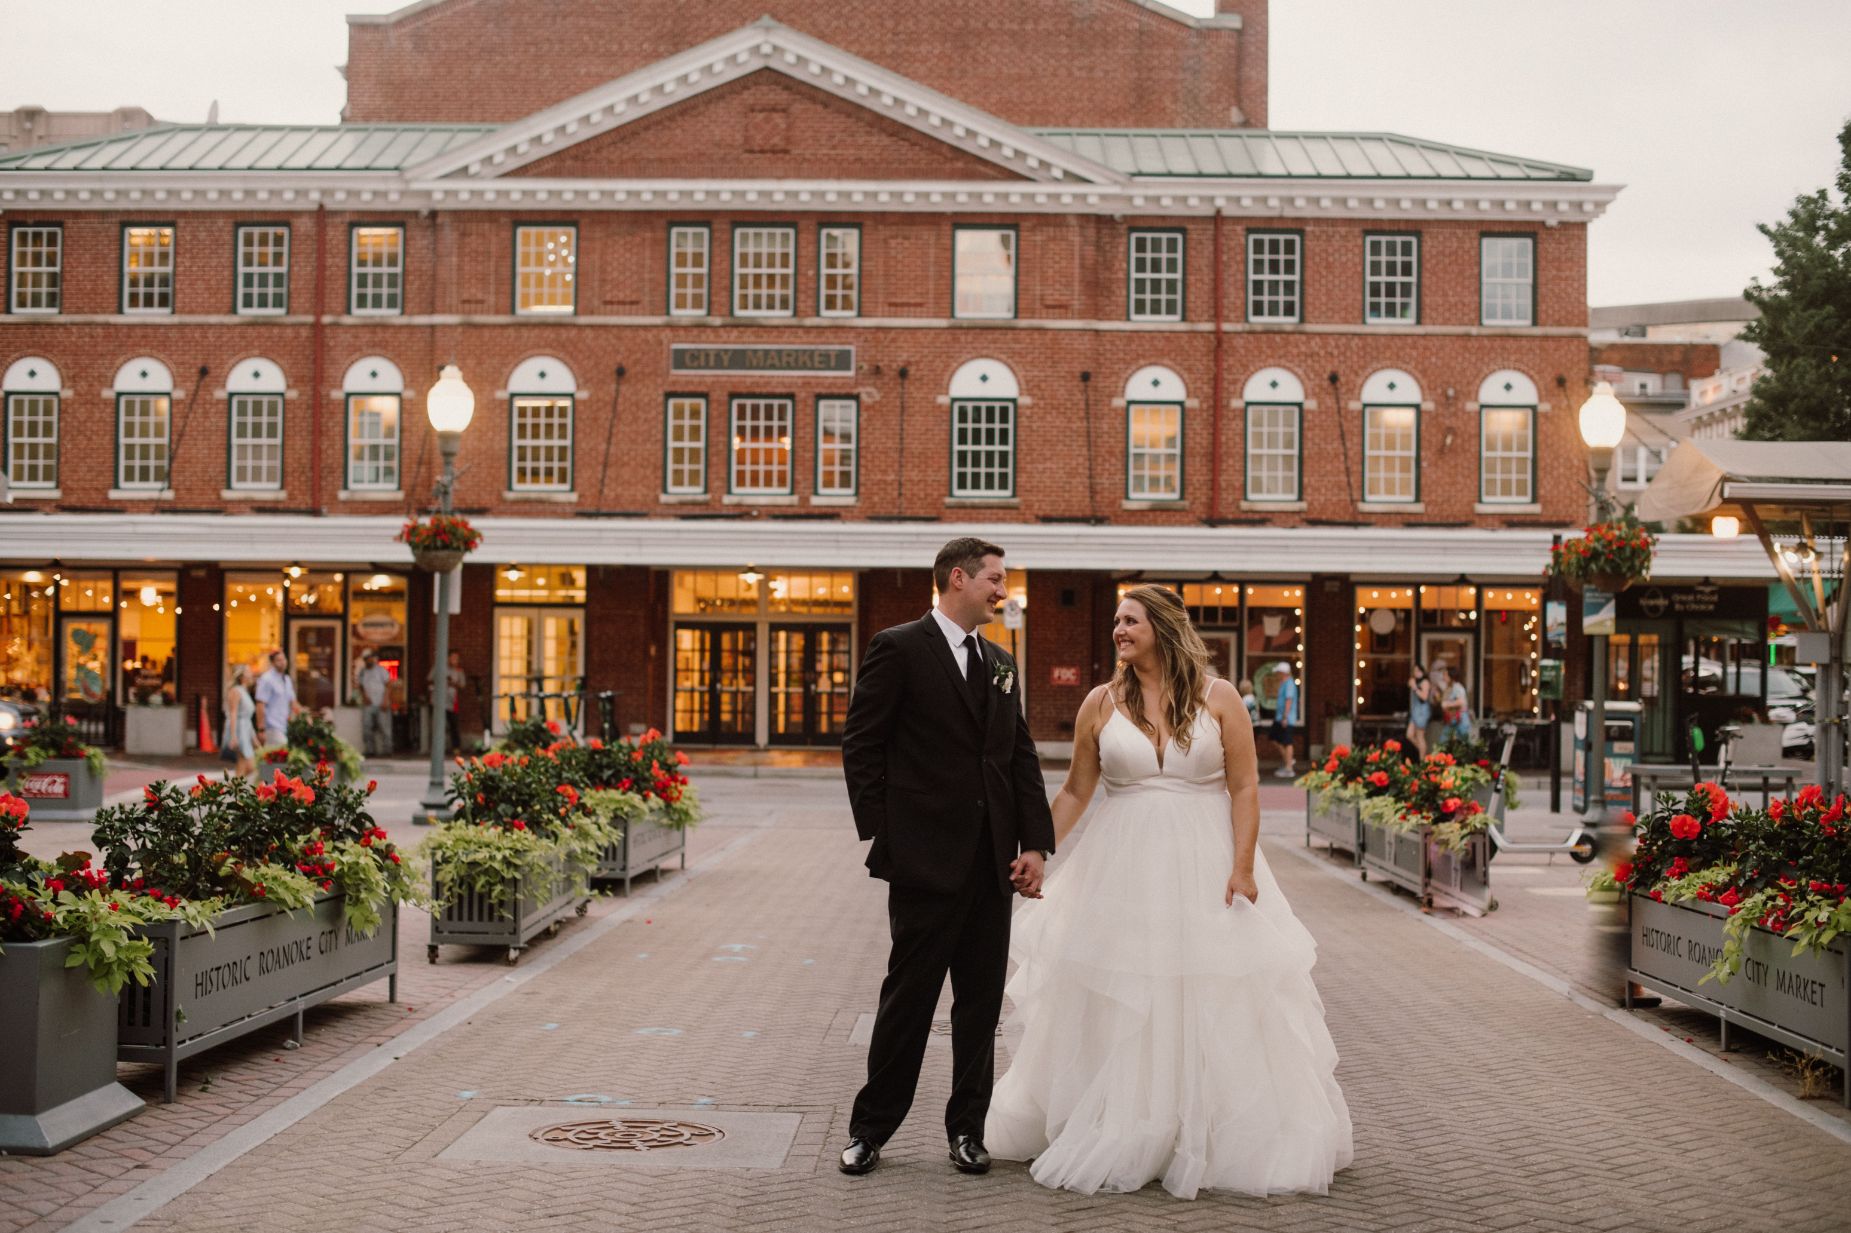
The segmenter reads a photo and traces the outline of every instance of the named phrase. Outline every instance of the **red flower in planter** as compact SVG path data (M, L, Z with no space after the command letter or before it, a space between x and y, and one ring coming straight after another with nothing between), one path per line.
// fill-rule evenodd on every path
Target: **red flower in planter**
M1635 814L1632 811L1628 810L1622 813L1620 819L1621 824L1629 829L1636 828L1638 820Z
M1674 838L1689 840L1697 838L1701 832L1702 825L1696 818L1688 814L1677 814L1670 820L1669 827L1671 833Z
M1621 861L1616 864L1613 871L1613 875L1617 883L1624 886L1631 881L1634 870L1633 864L1628 861Z
M1376 787L1386 787L1390 781L1389 775L1384 771L1376 771L1369 776L1369 782Z
M1735 913L1742 897L1736 887L1729 887L1722 895L1717 898L1718 902L1729 909L1731 916Z
M1340 745L1331 750L1331 757L1340 759L1349 756L1351 750L1349 746L1345 745Z
M1396 753L1400 752L1402 747L1399 741L1392 739L1384 740L1383 747L1385 751L1392 753Z
M1460 798L1454 797L1448 797L1442 803L1442 812L1449 814L1458 812L1462 808L1463 804Z

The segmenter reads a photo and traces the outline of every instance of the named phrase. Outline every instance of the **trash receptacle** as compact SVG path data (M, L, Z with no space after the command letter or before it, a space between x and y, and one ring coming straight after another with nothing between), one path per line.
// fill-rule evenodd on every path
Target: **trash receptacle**
M1630 701L1610 701L1605 704L1606 736L1604 786L1606 806L1612 811L1631 808L1631 768L1637 757L1642 703ZM1588 749L1593 702L1583 701L1576 708L1574 723L1572 810L1578 814L1586 812L1588 805Z

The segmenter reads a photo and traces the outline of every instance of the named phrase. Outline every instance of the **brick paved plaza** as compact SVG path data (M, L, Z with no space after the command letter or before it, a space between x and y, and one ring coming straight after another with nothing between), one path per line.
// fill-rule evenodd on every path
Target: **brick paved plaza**
M980 1179L958 1175L945 1163L936 1112L947 1094L949 1047L934 1041L915 1112L872 1177L850 1180L834 1169L886 949L883 888L864 876L841 788L835 778L708 778L701 785L711 816L695 834L689 871L608 900L508 969L496 953L446 949L435 967L423 963L424 917L407 914L400 1006L378 985L310 1012L306 1045L290 1052L278 1027L186 1063L181 1096L52 1159L0 1159L0 1228L213 1231L952 1228L1388 1230L1752 1228L1754 1212L1788 1230L1841 1229L1851 1197L1851 1149L1834 1100L1793 1100L1787 1075L1751 1045L1715 1061L1713 1029L1675 1008L1627 1023L1600 1013L1585 962L1594 918L1571 892L1579 870L1530 856L1498 865L1500 909L1482 921L1431 919L1303 847L1290 792L1268 788L1265 850L1284 889L1321 944L1318 975L1356 1125L1357 1159L1324 1198L1174 1200L1154 1186L1136 1195L1086 1198L1043 1190L1011 1163ZM646 1110L727 1129L734 1146L771 1152L772 1167L703 1167L699 1147L645 1156L538 1148L526 1129ZM382 812L420 787L408 765L383 785ZM153 1068L124 1067L132 1088L158 1103ZM46 827L45 845L82 837Z

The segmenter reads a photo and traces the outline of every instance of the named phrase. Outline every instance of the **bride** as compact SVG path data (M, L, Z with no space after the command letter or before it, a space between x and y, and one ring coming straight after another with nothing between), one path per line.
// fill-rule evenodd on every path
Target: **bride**
M1174 592L1141 585L1126 592L1114 619L1117 667L1112 681L1093 690L1079 708L1072 768L1052 807L1058 844L1074 829L1103 775L1108 795L1082 842L1045 884L1045 898L1023 904L1014 919L1012 957L1019 966L1006 989L1023 1036L1010 1068L996 1086L984 1137L994 1157L1032 1161L1035 1181L1084 1193L1137 1190L1156 1178L1180 1199L1210 1188L1256 1195L1327 1190L1333 1174L1352 1160L1352 1123L1333 1073L1338 1060L1311 974L1316 943L1292 913L1257 846L1259 815L1255 750L1246 705L1231 684L1207 677L1208 652Z

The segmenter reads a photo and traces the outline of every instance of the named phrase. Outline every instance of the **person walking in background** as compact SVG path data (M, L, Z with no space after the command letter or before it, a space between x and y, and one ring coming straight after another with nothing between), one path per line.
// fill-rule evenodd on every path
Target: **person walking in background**
M392 752L389 698L390 676L379 663L376 651L370 648L363 651L360 668L354 680L362 705L362 744L365 757L383 756Z
M235 763L233 773L240 778L248 778L254 770L256 704L250 692L250 669L241 663L231 666L230 679L223 698L224 728L221 744L223 756Z
M1433 671L1443 718L1440 736L1442 742L1450 740L1468 742L1475 740L1475 723L1471 714L1467 692L1462 682L1453 679L1450 667L1441 662L1435 662Z
M1410 695L1409 720L1405 736L1418 752L1419 756L1424 759L1427 753L1427 728L1432 720L1434 695L1432 682L1419 663L1415 663L1409 682Z
M1239 681L1237 688L1244 705L1248 712L1251 725L1257 728L1260 708L1258 699L1254 691L1253 682L1248 678L1244 678Z
M1297 711L1298 691L1290 663L1282 660L1275 663L1270 671L1279 678L1274 697L1274 719L1268 731L1268 739L1279 751L1282 764L1274 773L1274 778L1295 779L1295 748L1292 727Z
M287 672L288 662L284 652L277 648L269 654L269 668L257 679L255 687L256 721L262 732L263 745L271 747L285 745L288 720L300 710L294 683Z

